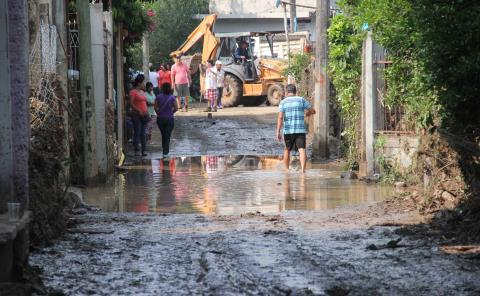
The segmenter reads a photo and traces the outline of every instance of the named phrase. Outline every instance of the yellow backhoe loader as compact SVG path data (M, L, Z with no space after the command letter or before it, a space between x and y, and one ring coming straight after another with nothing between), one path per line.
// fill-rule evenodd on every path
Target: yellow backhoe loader
M223 68L226 74L225 79L225 86L222 99L223 106L235 106L239 104L247 104L251 105L260 96L266 96L270 105L278 105L284 94L284 86L286 82L286 78L281 74L286 65L285 61L277 59L267 59L254 57L252 49L254 45L254 41L253 37L260 37L265 38L269 44L272 58L274 55L273 50L273 38L274 34L270 32L242 32L213 34L213 28L217 15L208 15L188 37L186 41L175 51L170 54L171 58L177 55L186 55L203 37L203 43L201 57L198 55L192 58L190 67L195 73L199 68L200 61L203 65L208 60L222 60ZM249 45L248 49L249 55L252 59L240 61L234 57L234 52L241 42L245 42ZM203 81L202 75L200 80Z

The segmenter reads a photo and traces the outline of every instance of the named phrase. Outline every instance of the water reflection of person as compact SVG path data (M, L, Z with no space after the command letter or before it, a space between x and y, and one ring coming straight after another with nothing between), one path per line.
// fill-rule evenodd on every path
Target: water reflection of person
M157 191L157 212L174 212L176 208L176 198L174 189L174 185L175 163L175 159L170 159L160 161L160 176L159 185Z
M285 210L305 210L306 206L306 178L303 174L298 177L291 178L291 173L285 173L284 190Z
M127 188L135 188L134 195L129 195L128 200L129 198L128 204L132 204L133 210L130 206L126 206L129 211L140 212L149 212L149 197L151 185L151 176L149 170L144 168L144 166L148 165L147 160L143 160L137 164L143 168L141 169L133 170L129 172L127 180Z

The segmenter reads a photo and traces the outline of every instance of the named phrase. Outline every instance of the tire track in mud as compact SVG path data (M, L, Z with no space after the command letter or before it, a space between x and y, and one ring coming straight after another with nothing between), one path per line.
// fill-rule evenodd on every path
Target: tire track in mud
M239 216L155 215L123 214L88 214L83 218L84 223L76 226L96 230L106 230L106 234L70 234L53 246L32 254L31 263L44 267L43 279L47 285L61 290L68 295L277 295L339 295L348 291L352 295L477 295L480 291L480 272L474 261L460 260L431 249L432 243L418 242L404 238L404 244L412 247L390 250L367 251L365 247L372 243L378 244L399 236L394 228L376 227L369 229L321 229L321 219L316 230L302 228L301 223L312 220L301 213L281 215L246 214Z
M228 226L242 229L210 240L209 246L219 251L212 253L206 253L205 259L208 261L209 271L220 275L221 282L226 282L233 290L229 292L251 295L308 295L319 294L323 289L314 283L313 279L295 262L298 258L295 254L295 236L290 229L286 229L282 219L278 217L273 218L273 224L271 217L252 216L248 218L256 221L249 229L245 229L245 221L240 222L240 228L233 224L238 221L227 220ZM259 228L258 223L263 224Z

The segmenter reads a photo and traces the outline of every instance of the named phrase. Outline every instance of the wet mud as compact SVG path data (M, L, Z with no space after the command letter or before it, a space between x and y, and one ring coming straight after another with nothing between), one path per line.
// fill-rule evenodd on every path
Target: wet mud
M92 213L75 217L76 224L71 233L54 245L32 255L31 264L43 266L43 276L46 284L70 295L204 295L348 295L419 295L478 295L480 291L480 270L478 259L447 254L442 251L438 241L404 235L398 226L365 226L366 217L361 214L365 207L317 212L289 212L278 215L265 215L257 213L223 216L209 216L190 214L147 214ZM399 239L403 239L390 247L374 249L370 246L386 246ZM402 218L396 214L391 219Z
M45 285L69 295L480 295L480 264L478 252L456 253L450 250L462 250L429 228L422 217L398 203L399 197L389 199L388 188L341 179L338 164L312 165L305 176L293 169L289 172L282 171L279 156L282 146L274 141L275 108L240 109L213 116L213 121L200 112L179 115L172 145L172 160L160 161L159 136L155 133L149 156L143 159L129 157L122 173L117 176L113 185L88 189L84 192L85 200L104 210L94 211L78 211L71 217L69 233L49 247L31 253L30 264L40 267ZM210 155L198 157L185 156Z

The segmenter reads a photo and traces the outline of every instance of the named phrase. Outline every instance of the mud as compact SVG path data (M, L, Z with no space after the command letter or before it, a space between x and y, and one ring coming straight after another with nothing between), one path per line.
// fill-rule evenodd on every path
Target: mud
M227 155L277 155L282 153L282 144L275 141L275 126L278 107L239 107L224 109L211 113L213 118L208 118L208 113L204 112L199 108L184 112L177 113L170 149L170 156ZM161 158L161 138L157 127L154 131L153 140L148 146L149 158ZM130 156L134 152L129 152Z
M80 233L69 234L53 246L32 255L31 264L43 266L43 276L46 284L69 295L178 295L259 295L341 295L342 291L351 295L478 295L480 291L480 270L478 259L444 253L440 248L442 242L423 238L413 239L403 233L399 227L367 226L371 219L368 208L358 207L339 210L316 212L289 212L279 215L265 215L257 213L228 216L215 216L167 214L159 215L92 213L75 218L75 229L90 229L90 234ZM402 238L398 247L370 251L369 245L381 245ZM401 221L406 214L386 214L379 221Z
M385 195L376 200L362 197L354 181L339 179L339 171L327 165L312 167L305 176L293 170L285 174L277 167L281 144L273 142L275 112L272 108L258 109L238 108L239 117L232 110L220 115L214 115L213 122L200 112L179 115L172 145L175 169L168 163L158 161L158 134L150 148L151 154L145 159L129 158L112 194L97 188L87 193L87 199L107 210L120 212L89 211L77 212L70 220L69 233L49 247L33 252L29 263L42 268L42 278L47 286L69 295L480 295L479 247L454 246L454 241L441 236L428 226L428 221L414 210L407 194L395 193L397 197L379 202ZM257 154L239 167L218 165L222 155ZM220 156L210 163L206 157L184 159L188 165L181 164L185 155L205 155ZM273 166L262 164L267 159L272 160ZM330 206L308 207L310 203L323 205ZM258 139L261 134L266 140Z

